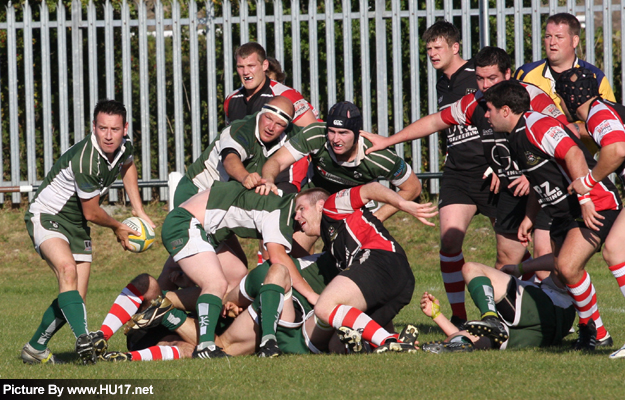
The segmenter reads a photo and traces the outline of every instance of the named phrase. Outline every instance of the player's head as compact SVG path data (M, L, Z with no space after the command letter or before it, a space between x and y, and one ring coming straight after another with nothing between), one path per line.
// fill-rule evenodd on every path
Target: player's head
M487 105L486 117L494 130L504 132L511 132L518 121L519 116L530 109L530 98L526 88L515 80L507 80L498 83L490 88L484 95L484 99Z
M276 96L263 106L258 117L258 130L261 142L270 143L279 138L284 132L292 121L294 113L294 107L292 103L288 98L281 96Z
M363 120L360 111L356 105L348 101L344 101L336 104L331 107L326 118L326 132L328 140L335 154L340 155L350 154L356 147L359 137L359 133L363 126Z
M235 51L236 69L243 85L248 92L254 92L259 89L264 84L266 77L265 73L269 66L264 48L259 44L255 42L249 42L241 46Z
M562 66L570 66L576 58L575 50L579 43L580 37L581 26L578 20L574 15L567 13L560 13L552 15L548 18L546 23L544 40L546 55L551 65Z
M478 89L484 92L497 83L511 78L511 60L509 55L501 48L490 46L486 46L479 51L474 58L476 69L476 77Z
M100 100L96 105L93 116L93 133L100 148L109 157L116 153L123 141L127 133L128 125L126 121L126 111L125 107L122 103L115 100Z
M435 69L445 71L452 62L454 57L459 54L461 34L457 27L445 20L439 20L427 29L422 36L423 41L426 45L427 54L432 64Z
M594 98L600 96L596 77L594 73L588 69L582 67L580 68L572 68L562 73L556 82L556 91L562 100L563 108L568 119L576 121L577 111L580 106L589 100Z
M295 210L296 212L295 219L300 225L304 233L308 236L320 236L320 228L323 206L330 195L328 191L322 188L316 187L302 191L295 197Z
M286 77L286 73L282 69L281 65L278 60L272 57L267 57L268 67L266 74L268 78L277 82L284 83Z

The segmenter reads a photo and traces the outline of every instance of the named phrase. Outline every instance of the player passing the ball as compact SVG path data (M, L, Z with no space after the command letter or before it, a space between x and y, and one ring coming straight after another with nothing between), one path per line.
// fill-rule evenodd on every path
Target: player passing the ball
M127 137L126 109L123 104L114 100L101 100L95 107L91 134L64 153L48 173L33 198L25 215L27 229L36 250L54 272L59 284L59 295L45 311L40 325L31 339L22 349L21 357L25 363L59 363L47 346L54 334L67 322L76 338L75 348L84 363L95 362L94 344L98 341L97 335L88 333L85 302L92 258L92 251L89 222L105 227L111 228L124 249L131 249L127 236L140 234L108 215L100 205L105 193L120 173L134 214L155 226L143 209L138 187L138 174L133 158L133 147Z

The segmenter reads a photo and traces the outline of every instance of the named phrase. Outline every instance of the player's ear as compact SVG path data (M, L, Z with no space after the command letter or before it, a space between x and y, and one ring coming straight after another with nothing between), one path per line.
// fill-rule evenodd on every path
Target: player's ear
M321 213L323 211L324 203L325 205L325 200L318 200L316 204L316 206L317 212Z

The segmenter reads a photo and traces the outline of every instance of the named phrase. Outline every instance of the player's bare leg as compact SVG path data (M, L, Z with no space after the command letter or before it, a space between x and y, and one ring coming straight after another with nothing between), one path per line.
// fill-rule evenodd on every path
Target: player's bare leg
M495 268L499 270L505 265L512 264L517 264L521 262L527 250L525 246L519 241L516 233L512 234L504 233L496 233L497 247L497 256Z
M550 234L548 230L538 229L534 229L533 252L533 258L536 259L542 256L549 254L553 252L551 245ZM550 275L550 271L536 271L535 274L537 278L541 281L545 279Z

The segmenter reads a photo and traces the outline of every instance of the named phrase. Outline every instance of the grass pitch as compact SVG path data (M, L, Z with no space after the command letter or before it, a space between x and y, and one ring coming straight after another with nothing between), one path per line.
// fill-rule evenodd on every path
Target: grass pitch
M623 360L609 360L607 356L615 349L600 350L590 354L571 352L568 348L576 335L569 335L563 347L517 351L493 351L439 356L425 353L348 356L331 355L313 356L286 356L270 360L253 357L241 357L224 360L188 360L115 364L99 363L93 366L81 366L73 351L74 337L66 326L51 340L52 351L70 364L54 366L23 364L19 356L21 348L30 338L39 323L43 312L57 294L57 284L50 270L34 251L23 222L23 210L0 209L0 290L2 302L2 322L0 326L0 379L132 379L134 385L155 384L154 398L269 398L295 395L302 398L526 398L530 396L545 398L621 398L625 377ZM121 251L111 230L93 226L92 231L94 255L87 306L90 330L98 329L119 291L134 277L144 271L157 276L167 255L159 240L148 252L137 254ZM413 302L403 309L394 322L399 329L408 323L416 324L421 332L420 341L441 340L444 334L419 310L418 299L426 289L441 299L443 313L450 314L440 275L438 256L438 229L422 226L413 217L400 213L385 224L406 250L416 278L416 285ZM592 259L587 268L593 278L604 323L619 348L625 341L625 301L601 257L598 253ZM464 245L465 260L493 265L495 258L494 234L485 217L477 216L471 225ZM148 213L159 226L166 216L165 205L158 203L147 206ZM119 331L110 342L109 349L125 350L125 337ZM255 260L256 242L244 242L249 260ZM467 307L470 318L478 318L478 312L467 293ZM120 220L130 215L129 208L113 209Z

